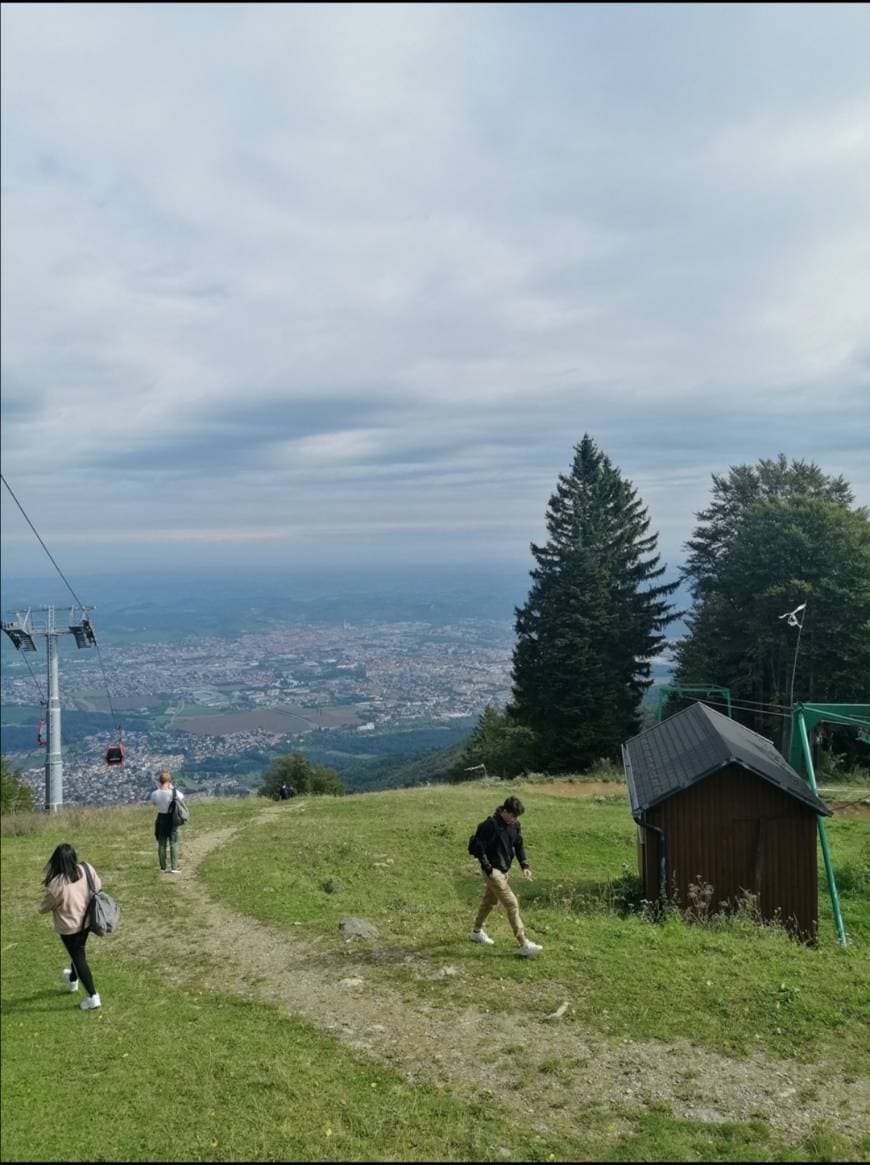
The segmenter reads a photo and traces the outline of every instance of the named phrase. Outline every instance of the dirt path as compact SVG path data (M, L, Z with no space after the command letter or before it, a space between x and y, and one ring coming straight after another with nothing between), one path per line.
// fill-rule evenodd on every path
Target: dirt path
M609 1039L577 1024L531 1016L519 1028L515 1018L470 1008L452 1011L407 1003L393 988L367 980L372 952L366 947L356 966L336 959L330 943L306 942L214 903L196 877L198 864L237 833L289 811L285 806L270 806L245 825L191 837L184 848L184 867L173 888L196 924L197 968L190 972L190 933L157 928L119 933L115 942L127 958L146 948L163 963L165 977L182 984L261 999L335 1034L350 1046L400 1070L407 1079L442 1084L479 1099L508 1089L511 1105L532 1131L575 1130L589 1105L641 1107L664 1102L678 1116L715 1123L760 1118L796 1141L824 1121L856 1143L870 1132L870 1081L847 1082L827 1064L772 1060L760 1055L739 1061L694 1047L686 1040L670 1042ZM203 980L202 965L208 960L215 968L213 981Z

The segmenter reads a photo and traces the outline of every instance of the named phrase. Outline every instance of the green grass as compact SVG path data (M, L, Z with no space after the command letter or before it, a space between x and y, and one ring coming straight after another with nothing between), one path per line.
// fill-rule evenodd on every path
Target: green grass
M489 1160L494 1145L506 1143L517 1158L533 1160L589 1155L585 1137L528 1139L523 1130L503 1128L499 1115L479 1102L469 1102L444 1090L415 1087L390 1070L364 1061L333 1038L261 1004L203 992L193 996L155 984L153 974L114 971L108 959L99 976L107 999L132 1001L125 1006L107 1006L96 1016L82 1016L44 975L35 959L4 1019L3 1160L221 1160L372 1160L372 1152L387 1160ZM40 952L52 967L59 963L54 948Z
M475 1002L525 1013L544 988L555 999L573 999L574 1018L611 1036L673 1039L682 1035L713 1050L744 1056L760 1048L773 1055L807 1059L834 1045L864 1071L870 1069L867 1025L870 1018L870 902L858 872L867 858L870 823L855 819L831 820L827 826L834 863L850 873L841 892L841 909L854 944L844 950L837 942L822 870L820 877L820 942L814 950L794 943L782 929L741 919L694 927L675 917L656 925L637 915L619 916L611 900L626 866L635 869L635 830L623 791L606 797L573 799L546 794L544 784L518 788L527 807L522 827L535 880L527 885L514 875L528 933L545 946L546 960L531 963L516 960L504 915L494 911L489 929L499 946L479 952L472 972L450 986L450 1005ZM204 864L202 873L215 897L276 927L298 927L309 936L334 937L342 916L361 913L378 927L383 944L411 950L438 963L467 961L467 934L482 890L477 865L466 853L467 835L495 804L499 791L463 785L374 793L364 797L313 801L287 832L278 821L247 831ZM421 978L404 963L373 966L370 972L438 1003L444 987ZM304 858L288 853L288 841Z
M791 1141L760 1120L712 1123L677 1118L667 1107L633 1108L617 1088L606 1110L572 1097L577 1119L570 1137L549 1129L545 1109L533 1125L515 1120L512 1099L467 1089L418 1084L271 1004L237 996L209 967L196 942L198 920L173 915L162 883L155 887L152 812L147 806L107 810L73 809L4 822L2 854L2 1160L700 1160L865 1160L870 1144L849 1142L830 1121ZM601 799L556 797L543 784L513 785L528 807L523 822L535 882L518 886L528 930L545 944L545 957L527 963L514 957L504 917L492 915L495 949L472 948L466 938L481 886L465 847L469 832L505 793L504 787L477 784L308 800L304 810L253 820L268 804L261 798L194 801L192 829L203 832L242 825L234 839L213 852L199 870L212 895L235 909L329 947L335 979L351 953L336 939L339 919L360 914L380 927L382 943L436 965L461 962L464 974L446 984L412 975L401 961L368 964L365 978L397 986L414 1008L424 998L438 1008L459 1010L467 1004L516 1012L521 1050L521 1019L573 1000L565 1020L616 1038L687 1038L700 1046L736 1054L762 1049L775 1056L823 1057L857 1079L868 1067L867 1015L870 912L865 880L870 823L850 817L828 822L834 866L851 870L841 897L852 947L838 948L828 905L821 893L822 933L816 950L797 946L780 931L743 920L715 927L690 926L674 918L658 925L616 912L612 896L626 863L634 867L634 830L622 792ZM83 1015L56 980L65 955L46 918L35 914L42 865L60 840L70 840L95 864L124 908L122 927L144 935L153 923L184 928L191 937L185 972L200 984L188 990L144 948L123 957L112 939L91 939L89 953L105 1006ZM558 1082L565 1066L543 1049L533 1063L525 1060L526 1088L534 1096L537 1077Z

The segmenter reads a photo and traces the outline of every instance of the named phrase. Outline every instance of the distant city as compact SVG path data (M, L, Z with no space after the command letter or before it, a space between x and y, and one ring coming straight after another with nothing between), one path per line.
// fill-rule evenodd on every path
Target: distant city
M105 673L93 649L77 651L70 636L61 638L60 663L65 803L129 804L146 799L159 769L168 767L191 792L237 796L257 789L272 757L295 750L337 769L348 789L378 787L378 767L462 740L487 705L502 707L509 700L514 606L524 598L524 581L453 572L440 578L390 578L328 589L315 579L210 581L138 580L123 586L102 579L94 623ZM34 790L37 805L44 800L44 750L35 744L46 680L44 651L22 657L3 637L2 751ZM119 724L126 752L125 765L108 768L103 757L107 747L117 742ZM45 585L24 581L15 588L41 593ZM655 665L659 679L669 672L663 659ZM63 626L64 606L58 602L58 626Z

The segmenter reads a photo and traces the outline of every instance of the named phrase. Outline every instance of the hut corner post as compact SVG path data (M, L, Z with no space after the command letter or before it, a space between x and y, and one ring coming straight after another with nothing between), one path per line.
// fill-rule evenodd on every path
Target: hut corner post
M818 833L822 850L827 880L840 944L845 947L847 943L840 907L839 899L832 867L824 822L821 815L817 815ZM817 790L812 757L803 711L798 707L795 714L810 785L816 795Z

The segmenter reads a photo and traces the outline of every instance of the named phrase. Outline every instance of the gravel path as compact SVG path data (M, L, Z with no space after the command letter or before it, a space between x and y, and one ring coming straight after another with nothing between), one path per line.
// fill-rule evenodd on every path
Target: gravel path
M769 1059L763 1055L737 1060L695 1047L687 1041L617 1040L572 1023L535 1015L519 1027L515 1017L464 1007L456 1011L409 1003L394 989L367 979L372 951L367 947L357 966L335 958L330 942L307 942L212 902L196 875L200 861L242 829L255 827L288 807L270 806L245 825L186 838L183 870L173 888L196 924L197 962L196 980L188 970L191 934L157 926L117 934L116 944L128 958L146 948L163 963L165 978L203 990L202 960L215 966L214 989L264 1000L338 1036L351 1047L396 1068L410 1080L443 1085L479 1099L507 1090L512 1108L533 1131L575 1130L588 1106L624 1106L641 1109L653 1103L666 1103L676 1116L713 1123L758 1118L796 1142L824 1121L858 1146L862 1136L870 1136L870 1080L847 1081L831 1065ZM432 968L434 974L449 975L448 968Z

